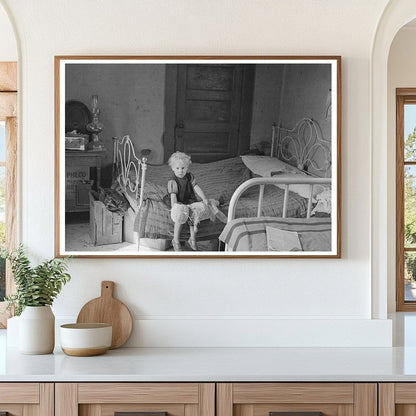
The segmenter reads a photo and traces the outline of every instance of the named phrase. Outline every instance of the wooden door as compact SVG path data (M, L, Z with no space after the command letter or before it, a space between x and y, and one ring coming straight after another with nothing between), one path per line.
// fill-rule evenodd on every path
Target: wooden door
M414 416L416 413L416 383L379 383L379 416Z
M55 387L55 416L107 416L124 415L155 416L215 416L215 385L211 383L131 383L58 383Z
M53 383L0 383L0 415L19 416L54 416L54 387Z
M218 383L217 388L217 416L351 416L377 416L377 383L233 383Z
M249 66L234 64L205 64L180 64L176 66L176 99L170 102L174 106L172 119L173 131L165 131L165 161L172 152L178 150L189 154L194 162L207 162L224 159L238 155L244 150L248 150L249 134L247 130L251 119L246 113L251 112L251 106L254 69ZM167 85L167 92L172 90L171 86ZM170 110L167 108L168 120Z

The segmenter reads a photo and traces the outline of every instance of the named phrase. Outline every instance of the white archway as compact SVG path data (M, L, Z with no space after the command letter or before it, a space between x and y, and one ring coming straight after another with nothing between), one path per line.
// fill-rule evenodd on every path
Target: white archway
M372 317L376 319L387 319L387 312L388 261L392 254L388 249L388 197L387 193L388 185L387 161L388 137L387 131L388 119L388 60L390 47L395 36L401 27L416 17L416 3L412 0L390 1L380 19L374 39L371 60L371 141L372 145L371 156L372 187L371 204L372 222L371 227L372 233L371 237L372 299Z
M16 28L15 29L14 21L4 0L0 0L0 35L1 39L0 48L0 61L19 61L20 52L19 49L19 43Z
M3 135L6 145L3 149L5 150L5 158L1 158L6 161L6 183L5 187L6 193L6 215L2 217L2 221L5 225L6 233L5 243L7 248L15 247L16 243L18 229L17 225L19 220L17 204L19 187L17 181L16 168L18 164L17 153L18 143L17 128L17 121L20 117L16 118L16 99L17 95L16 91L18 88L16 84L16 66L14 63L19 60L19 53L18 42L16 34L15 26L8 9L4 4L4 0L0 0L0 37L2 41L0 45L1 87L1 99L3 107L1 116ZM5 280L2 280L2 299L5 287L6 294L14 291L15 286L10 271L6 269ZM7 314L1 311L0 316L0 324L3 328L7 326ZM0 303L2 306L6 304L0 298Z

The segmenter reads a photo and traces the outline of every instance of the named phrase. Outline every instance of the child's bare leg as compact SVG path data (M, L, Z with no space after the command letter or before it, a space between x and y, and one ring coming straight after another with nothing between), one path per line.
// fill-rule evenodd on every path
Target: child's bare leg
M173 247L175 251L180 251L180 243L179 238L182 226L183 225L175 221L174 226L174 234L172 242Z
M193 250L195 251L199 250L198 249L196 242L196 233L193 225L191 223L189 228L190 232L190 237L188 241L188 243Z
M190 225L190 238L193 240L195 240L196 236L195 230L193 225Z

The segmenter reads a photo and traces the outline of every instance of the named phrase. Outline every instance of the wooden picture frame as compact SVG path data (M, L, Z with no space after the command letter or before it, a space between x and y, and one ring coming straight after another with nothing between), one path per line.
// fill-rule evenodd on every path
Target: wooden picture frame
M228 57L187 56L55 56L55 155L56 165L55 206L55 256L166 258L340 258L341 249L341 58L337 56L235 56ZM182 164L187 176L181 177L172 170ZM190 164L184 153L192 159Z

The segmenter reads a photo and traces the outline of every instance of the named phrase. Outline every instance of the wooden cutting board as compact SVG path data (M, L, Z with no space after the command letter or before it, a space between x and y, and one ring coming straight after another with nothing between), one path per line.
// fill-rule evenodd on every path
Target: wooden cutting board
M103 281L101 284L101 296L90 301L85 304L80 311L77 318L77 323L107 323L112 325L112 340L111 349L117 348L121 346L127 341L131 334L132 330L132 317L127 307L120 301L113 297L113 293L115 284L111 281Z

